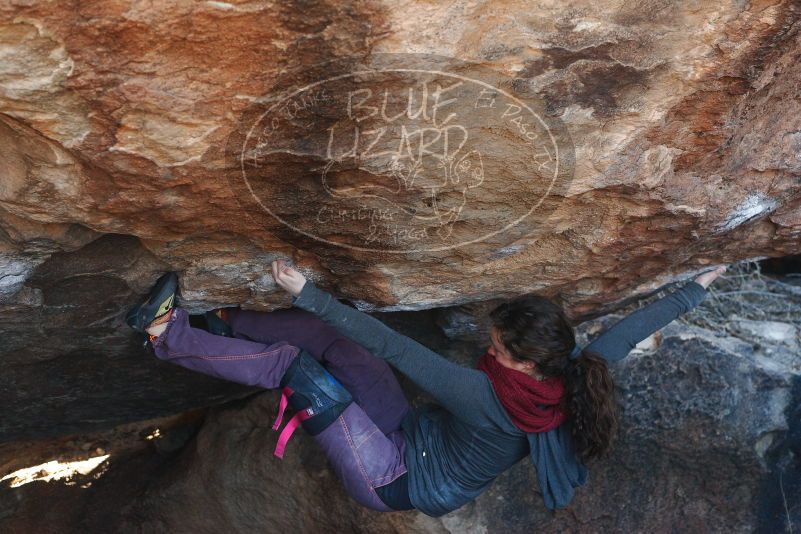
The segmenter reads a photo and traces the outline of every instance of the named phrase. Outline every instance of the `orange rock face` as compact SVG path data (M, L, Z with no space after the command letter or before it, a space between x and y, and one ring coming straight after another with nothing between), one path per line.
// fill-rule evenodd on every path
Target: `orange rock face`
M119 2L92 2L78 7L34 3L3 6L0 30L4 50L0 80L3 253L3 298L13 300L34 268L52 253L73 248L102 233L132 234L169 267L182 271L189 305L234 304L261 307L276 299L264 265L275 256L291 256L311 277L352 297L385 308L423 308L535 291L562 294L578 313L720 262L799 252L801 137L799 131L797 6L784 2L690 8L679 3L614 11L596 3L570 12L509 2L473 5L467 10L435 5L358 2L345 6L320 3L185 2L134 7ZM433 64L405 54L418 52L458 58L473 66L440 62L442 75L431 74ZM495 89L496 115L478 113L479 89ZM63 237L70 225L92 230L77 242ZM426 74L381 70L381 77L353 73L390 68L426 69ZM532 105L531 113L503 115L515 103ZM302 88L281 110L274 106L290 89ZM398 113L411 92L414 110L424 116ZM384 94L391 95L385 113L374 115ZM557 138L531 143L522 129L531 135ZM276 128L266 123L284 113ZM462 81L461 87L434 93Z

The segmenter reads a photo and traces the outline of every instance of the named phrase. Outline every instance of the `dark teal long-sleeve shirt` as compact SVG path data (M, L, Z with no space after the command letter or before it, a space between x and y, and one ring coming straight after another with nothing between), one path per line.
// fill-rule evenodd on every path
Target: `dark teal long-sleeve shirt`
M393 330L374 317L341 303L330 294L307 281L300 294L292 299L293 305L314 313L375 355L387 361L433 397L438 403L411 410L402 423L407 446L405 455L411 503L425 514L437 517L459 508L482 493L498 475L528 455L535 466L545 505L551 509L564 507L571 501L575 488L587 482L587 471L574 452L569 420L550 432L525 433L514 425L495 393L488 377L481 371L456 364L408 337ZM629 315L614 325L586 347L612 362L624 358L636 344L699 304L707 291L697 282L689 282L685 286Z

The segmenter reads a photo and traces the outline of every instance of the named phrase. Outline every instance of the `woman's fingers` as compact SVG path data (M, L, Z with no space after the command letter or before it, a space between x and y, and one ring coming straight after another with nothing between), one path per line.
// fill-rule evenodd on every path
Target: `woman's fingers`
M290 280L295 278L296 271L290 266L286 264L283 260L279 260L280 262L278 268L279 272L279 276L283 276L286 279Z
M727 270L727 266L719 266L713 270L705 273L695 278L695 282L696 282L706 288L720 275Z
M282 274L281 270L282 266L281 264L284 260L275 260L271 263L272 273L276 283L280 283L282 280Z
M306 279L302 274L291 266L287 264L285 260L274 260L271 264L273 275L277 285L293 295L297 295L300 291L305 283Z

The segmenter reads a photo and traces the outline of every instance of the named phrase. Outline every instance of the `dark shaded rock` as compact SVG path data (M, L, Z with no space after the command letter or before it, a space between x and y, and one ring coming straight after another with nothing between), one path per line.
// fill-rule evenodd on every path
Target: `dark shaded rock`
M788 418L789 428L783 439L768 454L772 472L764 480L760 489L759 532L777 532L790 530L787 525L801 525L801 377L796 376L793 383L792 398L788 407Z
M36 481L13 488L9 487L10 480L0 484L0 531L24 534L32 532L43 534L70 532L114 532L121 513L155 480L168 468L175 455L196 432L205 417L201 409L175 416L138 422L117 426L112 430L98 433L70 435L56 439L15 442L0 445L0 472L4 473L54 460L73 462L108 455L105 461L88 474L83 475L76 473L68 478L50 482Z
M0 378L0 403L5 409L0 425L0 442L109 428L122 423L173 414L195 407L213 404L248 393L247 388L190 372L158 361L143 346L143 336L132 331L123 321L125 310L142 298L142 294L165 267L141 246L139 240L131 236L108 234L74 251L56 253L35 268L26 286L37 297L32 303L24 301L0 308L3 333L0 355L4 370Z

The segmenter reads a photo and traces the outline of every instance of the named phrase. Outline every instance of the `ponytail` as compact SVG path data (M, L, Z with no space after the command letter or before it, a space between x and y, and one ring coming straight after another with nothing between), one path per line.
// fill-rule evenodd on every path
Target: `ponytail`
M506 303L502 303L489 313L493 326L498 329L503 345L517 361L533 361L539 373L546 377L563 377L565 388L561 409L572 421L572 432L575 451L582 460L591 460L604 456L608 453L617 434L619 413L615 387L605 360L599 355L590 351L582 350L576 345L574 330L562 308L545 297L534 295L524 295Z
M615 387L605 360L597 354L582 350L576 358L569 361L564 377L566 389L566 408L572 419L572 433L574 445L577 453L584 461L596 459L607 455L617 435L619 424L619 412Z

